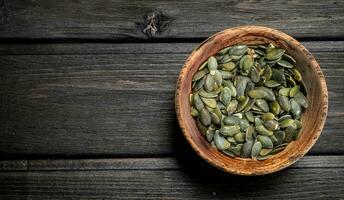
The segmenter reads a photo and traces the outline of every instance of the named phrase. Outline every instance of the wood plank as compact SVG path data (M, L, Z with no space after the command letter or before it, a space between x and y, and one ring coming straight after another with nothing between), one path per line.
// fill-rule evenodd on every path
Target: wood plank
M49 159L27 160L0 160L0 171L66 171L97 170L171 170L176 170L190 168L190 166L197 165L200 169L204 170L212 167L204 161L194 154L189 154L187 159L185 156L178 155L175 157L147 158L126 158L92 159ZM322 155L320 156L307 155L288 168L344 168L344 156L331 155L327 156Z
M214 2L195 1L142 1L138 0L132 1L116 0L106 1L102 0L94 1L76 1L62 0L58 1L48 0L37 0L33 1L27 0L0 0L0 39L5 42L9 39L58 39L71 40L92 39L119 40L171 39L192 38L203 38L229 27L253 24L267 26L279 29L299 38L343 38L344 32L344 22L342 16L344 12L344 3L338 0L322 1L318 0L310 2L305 0L291 1L280 0L276 1L229 1L222 0Z
M1 45L0 66L0 93L2 102L0 106L0 137L0 156L9 158L29 156L33 157L46 156L79 156L83 157L96 156L106 157L121 156L137 156L170 155L174 154L183 140L175 118L174 107L174 89L178 74L188 53L196 44L178 44L162 43L160 44L120 44L105 45L104 50L101 44L66 44L66 48L61 44L51 44L40 49L41 45L28 45L18 46L19 52L24 53L34 52L38 54L48 52L56 55L15 55L15 46L7 45ZM322 135L310 154L343 154L344 150L343 146L344 136L341 131L344 125L344 90L341 85L344 72L341 68L344 59L343 42L306 42L306 46L318 59L327 79L330 102L328 119ZM153 49L151 53L143 53L149 49ZM94 50L89 50L91 46L95 46ZM6 49L11 49L8 56ZM101 53L97 53L98 48ZM164 46L163 51L159 52Z
M104 170L70 171L42 171L10 172L0 172L0 199L63 199L70 198L77 199L81 198L94 199L205 199L300 199L309 199L310 195L314 199L344 199L343 158L336 164L325 164L336 162L337 156L308 156L300 161L302 168L292 167L270 175L254 177L246 177L230 175L213 168L203 168L194 163L188 163L189 168L181 168L173 162L165 162L151 163L162 168L172 165L169 170L162 170L154 168L142 169L130 169L134 163L130 160L125 164L117 169ZM143 162L139 162L145 166L149 167Z

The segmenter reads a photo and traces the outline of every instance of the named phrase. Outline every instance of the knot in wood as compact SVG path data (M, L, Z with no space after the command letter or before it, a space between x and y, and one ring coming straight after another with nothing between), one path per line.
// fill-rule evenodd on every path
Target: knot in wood
M145 18L144 24L143 33L150 37L154 36L157 32L160 32L161 22L162 15L161 12L157 11L153 11L153 12L147 14L147 15Z

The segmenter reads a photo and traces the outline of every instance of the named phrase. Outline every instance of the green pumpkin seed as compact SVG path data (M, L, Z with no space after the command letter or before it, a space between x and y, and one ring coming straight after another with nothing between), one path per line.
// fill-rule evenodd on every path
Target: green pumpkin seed
M217 117L219 116L214 113L211 113L211 118L212 122L216 125L220 125L221 121L219 117Z
M194 94L193 97L193 104L198 111L200 112L204 107L203 101L201 99L198 94Z
M231 81L225 81L223 82L225 87L228 87L231 91L231 95L232 97L236 97L237 96L237 92L236 89Z
M199 113L196 108L192 107L191 108L191 114L193 117L197 117L199 114Z
M204 84L204 89L208 92L210 92L214 90L215 88L215 83L216 85L215 78L213 75L209 74L206 77Z
M231 115L232 114L237 110L238 102L237 100L233 100L227 105L226 110L228 113L228 115Z
M265 156L269 154L272 150L272 148L262 148L262 149L259 154L261 156Z
M231 91L228 87L224 87L222 90L221 95L220 93L219 99L224 105L228 105L231 100Z
M258 125L260 126L256 126L256 130L259 134L267 136L269 136L273 135L273 131L268 130L264 125Z
M277 141L273 143L275 145L273 146L277 146L281 144L282 144L282 143L284 140L285 136L285 132L280 130L278 132L277 130L274 134L275 138L276 136Z
M276 60L281 58L285 51L286 50L275 48L269 48L269 47L266 49L266 53L265 58L269 60Z
M242 131L246 131L246 130L250 125L248 121L244 119L242 121L241 119L239 126L240 124L240 128Z
M248 121L253 123L255 119L255 118L252 112L247 112L246 111L245 116Z
M297 133L297 129L291 126L288 127L284 130L285 134L284 142L288 143L292 141L293 140L296 133Z
M264 122L264 126L269 130L273 131L278 129L279 127L279 123L275 120L268 120Z
M245 141L252 140L254 140L255 136L256 138L255 131L255 127L252 125L251 125L246 129L245 136Z
M273 136L269 136L269 137L273 143L278 141L275 135L271 135ZM275 134L275 133L274 132L274 134Z
M210 56L208 60L208 67L210 74L211 75L215 75L215 71L217 70L218 64L216 58L214 56Z
M202 124L200 120L200 117L197 117L197 119L196 123L199 131L204 135L205 135L207 130L208 130L207 127Z
M214 135L214 141L217 148L221 150L229 149L230 147L230 143L221 135L217 132Z
M245 113L249 111L250 109L251 111L251 109L255 103L256 100L254 99L249 99L248 103L247 104L243 110L244 113L245 111Z
M266 65L265 56L264 56L260 58L259 61L259 65L261 66L265 66Z
M217 93L213 92L206 92L205 90L201 89L202 90L198 91L198 95L205 98L215 98L219 95Z
M231 126L240 124L241 119L239 117L233 116L226 116L223 118L223 122L225 125L229 125Z
M271 154L276 154L282 151L287 147L285 146L280 146L282 147L277 147L273 149L270 153Z
M226 71L230 71L234 70L236 66L235 63L231 62L227 62L229 63L225 63L221 65L222 69Z
M290 118L287 118L281 121L280 122L280 128L286 128L290 126L293 126L295 124L294 120Z
M223 49L218 52L217 54L222 55L226 54L229 50L230 48L231 47L227 47Z
M306 97L299 91L300 92L296 93L293 99L300 105L305 108L307 108L309 105L309 103Z
M280 85L280 83L275 82L277 81L271 80L267 80L269 81L264 82L264 85L267 87L271 88L276 87Z
M279 123L284 120L286 119L290 119L293 117L290 115L284 115L282 116L278 119L278 121Z
M237 82L236 86L237 96L243 96L245 92L247 84L249 80L247 77L239 76L237 76Z
M240 101L237 107L236 111L237 113L240 112L245 108L249 101L249 97L245 97L242 101Z
M247 52L248 47L246 46L248 45L237 45L233 46L231 49L230 48L228 53L231 55L238 56L240 56Z
M279 90L278 94L284 96L289 96L290 92L290 89L292 88L283 88Z
M213 130L209 130L209 128L206 132L206 134L205 134L208 141L211 142L213 141L214 135L214 131Z
M197 81L204 77L206 73L206 71L204 70L200 70L202 71L198 71L193 77L192 81Z
M262 144L258 141L256 141L253 146L252 149L251 153L251 157L252 159L256 159L260 152L262 148Z
M240 132L240 127L239 125L236 125L232 126L222 126L220 129L220 133L225 136L233 136L237 133Z
M189 102L192 107L193 105L193 96L192 92L189 96Z
M295 87L291 88L289 95L290 97L294 97L299 91L299 90L298 86L293 86Z
M211 125L212 119L211 121L211 116L208 110L204 108L200 111L199 116L200 114L200 119L201 123L205 126L207 126Z
M243 143L245 140L245 134L241 132L240 132L234 135L234 137L235 141L239 143Z
M271 140L268 136L260 135L258 135L257 138L257 140L261 142L263 148L272 148L273 146L273 144Z
M254 141L253 140L250 140L246 141L243 145L242 150L241 154L242 152L242 156L243 158L247 158L251 157L251 153L253 145L254 145Z
M217 106L217 102L216 102L215 98L205 98L201 96L202 97L200 97L204 104L211 108L215 108Z
M288 68L293 68L294 66L292 64L285 60L281 60L277 62L277 64L283 67Z
M254 61L253 57L249 55L247 55L243 56L240 60L239 64L239 68L247 72L249 72L249 69L253 66L254 62Z
M293 141L294 140L298 140L301 134L301 129L298 129L294 135Z
M223 80L222 75L219 70L215 70L214 78L217 85L221 85Z
M257 83L258 83L260 79L260 75L259 72L256 67L252 67L250 73L250 78L252 82Z
M230 157L234 158L237 156L229 149L225 149L227 150L222 150L222 152Z
M290 104L288 97L284 96L278 96L278 102L284 111L289 112L290 110L291 105Z
M243 144L237 144L237 145L231 148L231 152L236 156L240 156L241 155L242 147L243 149Z
M270 103L270 108L271 112L275 115L277 115L281 112L281 108L278 102L276 101L274 101Z
M293 99L290 100L291 107L291 111L293 115L295 118L295 119L299 119L301 114L301 112L302 110L300 105Z
M275 115L273 113L267 112L269 113L264 113L262 116L262 120L266 121L275 119Z
M237 143L234 138L235 137L228 137L226 138L227 140L228 141L232 144L237 144Z
M257 98L262 99L260 98L265 98L268 94L267 92L261 89L253 89L255 90L251 90L248 94L251 98Z
M230 79L234 76L231 72L228 71L218 70L220 73L222 77L222 81Z
M268 101L275 101L276 98L274 92L270 89L266 87L262 86L263 87L257 87L257 89L264 90L268 95L263 98L266 99Z
M283 84L286 80L286 78L283 72L283 71L273 68L272 70L272 74L271 79L276 81L278 83Z
M302 82L302 76L300 72L301 71L296 70L298 69L293 69L294 77L293 77L295 80L300 82L301 80Z
M255 120L255 125L256 127L264 124L264 121L261 119L256 117Z
M196 82L195 83L194 88L193 86L193 91L195 91L195 92L203 88L205 81L206 77L203 77L203 78Z
M295 63L296 63L296 60L291 56L285 53L284 53L282 57L290 62Z

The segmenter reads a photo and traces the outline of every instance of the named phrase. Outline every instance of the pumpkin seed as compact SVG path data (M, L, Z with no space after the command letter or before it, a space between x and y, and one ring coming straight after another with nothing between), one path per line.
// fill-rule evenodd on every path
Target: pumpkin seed
M231 152L236 156L240 156L241 155L242 147L243 149L243 144L237 144L237 145L231 148Z
M269 81L264 82L264 85L267 87L271 88L276 87L280 85L280 83L275 82L277 81L271 80L267 80Z
M236 156L231 150L227 149L226 150L222 150L222 152L230 157L231 157L235 158Z
M300 91L296 93L293 99L300 105L305 108L306 108L310 105L309 104L307 99Z
M247 77L239 76L237 76L237 82L236 86L237 96L243 96L246 89L247 84L249 80Z
M204 84L204 89L208 92L210 92L214 90L215 88L215 83L216 85L215 78L213 75L209 74L206 77ZM214 73L215 75L215 72Z
M239 125L236 125L232 126L222 126L220 129L220 133L225 136L233 136L237 133L240 132L240 127Z
M245 134L241 132L240 132L234 135L234 137L235 141L239 143L243 143L245 140Z
M273 131L278 129L279 127L279 123L275 120L268 120L264 122L264 126L269 130Z
M211 116L208 110L204 108L200 111L199 116L200 114L200 119L201 123L205 126L207 126L211 125Z
M247 158L251 157L251 153L253 145L254 145L254 141L253 140L249 140L245 142L242 147L242 157Z
M284 53L282 57L287 60L293 63L296 63L296 60L291 56L285 53Z
M255 129L253 125L251 125L246 129L245 136L245 141L252 140L256 137L255 134Z
M276 101L274 101L270 103L270 107L271 111L274 115L278 115L281 111L281 108L278 102Z
M208 60L208 67L210 75L215 75L215 71L217 70L218 64L216 58L214 56L210 56Z
M251 90L248 94L251 98L258 98L260 99L265 97L269 94L267 92L261 89L253 89L255 90Z
M288 127L284 130L285 134L284 142L288 143L292 141L293 140L295 135L297 131L297 129L291 126Z
M217 117L219 116L214 113L211 113L211 118L212 122L216 125L220 125L221 121L219 117Z
M252 149L251 153L251 157L252 159L256 159L260 152L262 148L262 144L258 141L256 141L253 146Z
M198 111L200 112L204 107L204 105L201 99L198 94L194 94L193 97L193 104Z
M248 47L246 46L248 45L237 45L233 46L230 50L229 48L229 54L231 55L240 56L247 52Z
M257 87L257 89L260 89L265 91L268 95L263 98L266 99L268 101L275 101L276 98L274 92L270 89L266 87L262 86L261 87Z
M294 77L295 80L300 82L301 80L302 82L302 76L299 70L295 69L293 69Z
M208 130L207 127L202 124L200 120L200 117L197 117L197 119L196 123L199 130L203 135L205 135L207 130Z
M281 58L285 51L286 50L270 47L269 49L269 46L266 50L266 53L265 58L269 60L276 60L280 58Z
M223 150L230 148L230 143L221 135L217 132L214 135L214 140L215 144L218 149Z
M228 62L221 65L221 66L223 70L228 71L233 71L231 70L235 69L236 66L235 63L231 62Z
M224 105L228 105L228 104L231 100L231 91L228 87L224 87L222 90L221 95L220 93L219 99Z
M206 137L209 142L212 142L214 137L214 131L213 130L209 130L209 128L206 132Z
M277 64L283 67L288 68L293 68L294 66L290 63L289 62L284 60L281 60L277 62Z
M269 154L272 150L272 148L262 148L262 150L261 150L259 155L261 156L265 156Z
M205 81L205 77L203 77L203 78L196 82L195 83L194 88L193 86L193 91L195 91L195 92L203 88Z
M219 70L215 70L214 78L217 85L221 85L223 80L222 75Z
M290 118L286 118L288 119L285 119L281 121L280 122L280 127L282 128L286 128L290 126L293 126L295 122L294 121L294 120Z
M226 116L223 118L223 122L225 125L229 125L231 126L240 124L241 119L239 117L233 116Z
M273 113L267 112L269 113L264 113L262 116L262 120L266 121L275 119L275 115Z
M290 103L288 97L284 96L278 96L278 102L284 111L289 112L290 110Z
M294 87L290 89L289 97L290 95L290 97L294 97L299 91L299 90L298 86L294 86Z
M216 102L215 98L205 98L201 96L202 97L200 97L204 104L211 108L215 108L217 106L217 102Z
M257 140L261 142L263 148L272 148L273 146L273 144L271 140L268 136L258 135L257 138Z
M192 107L191 110L191 114L193 117L197 117L199 114L199 113L196 108Z
M250 78L252 82L257 83L258 83L260 79L260 75L259 72L256 67L252 67L250 73Z
M277 141L273 143L275 145L273 146L277 146L281 144L282 144L282 143L284 140L285 136L285 132L280 130L278 132L277 130L274 134L275 138L276 136Z
M293 99L290 100L291 107L291 111L293 115L295 118L295 119L299 119L301 114L301 112L302 110L300 105Z
M255 120L255 125L256 127L264 124L264 121L261 119L256 117Z
M244 112L246 113L247 112L250 110L251 110L251 109L255 103L256 100L254 99L249 99L249 100L243 111Z
M222 55L226 54L230 48L231 47L228 47L224 48L217 53L217 54Z
M242 101L240 101L237 107L236 111L237 113L242 111L248 103L249 101L249 97L245 97Z
M247 112L246 111L245 116L249 122L254 122L255 118L252 112Z
M292 88L283 88L279 90L278 94L284 96L289 96L290 92L290 89Z
M227 105L226 110L228 113L228 115L231 115L232 114L237 110L238 102L237 100L233 100Z
M283 71L273 68L272 67L272 72L271 79L276 81L278 83L283 84L286 80L286 78L283 72Z
M265 112L269 112L269 106L267 102L265 101L267 100L261 99L256 99L256 104L258 107L259 108L263 111Z
M256 130L259 134L267 136L269 136L273 135L273 131L268 130L264 125L258 125L260 126L256 126Z

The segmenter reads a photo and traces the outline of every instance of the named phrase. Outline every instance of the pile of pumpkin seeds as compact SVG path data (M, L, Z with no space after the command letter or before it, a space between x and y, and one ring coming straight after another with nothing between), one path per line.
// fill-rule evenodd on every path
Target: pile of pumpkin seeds
M284 49L278 48L272 44L248 46L244 44L240 44L223 49L202 64L192 80L192 92L189 97L191 108L191 115L195 118L199 130L211 144L215 148L232 157L250 158L260 160L264 160L281 151L292 141L299 138L302 126L300 119L303 108L307 108L309 103L306 97L307 93L300 71L295 68L296 60L286 53Z

